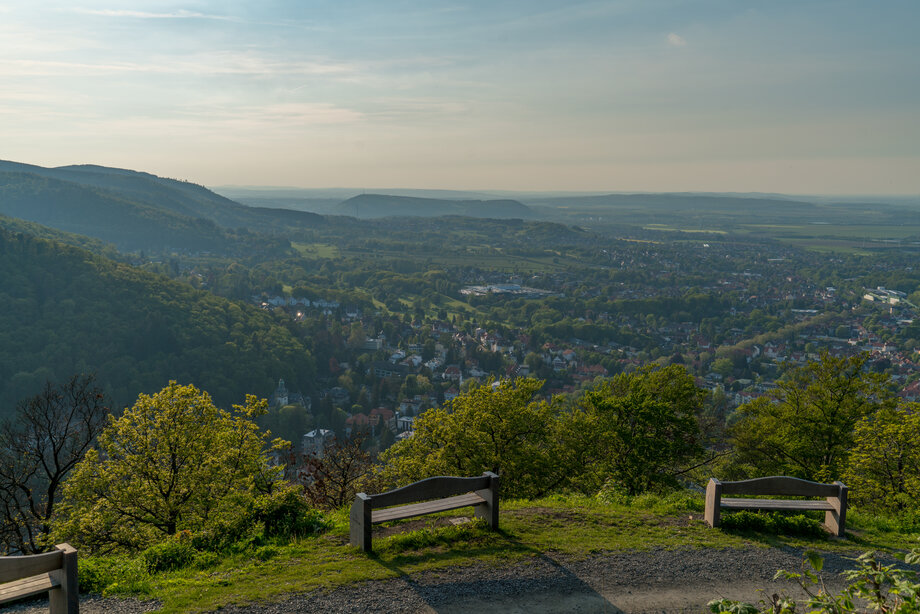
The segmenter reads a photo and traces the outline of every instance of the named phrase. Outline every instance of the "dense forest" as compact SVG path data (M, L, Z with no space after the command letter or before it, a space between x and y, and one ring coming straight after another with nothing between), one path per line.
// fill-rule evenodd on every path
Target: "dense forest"
M0 230L0 322L0 407L7 416L17 400L36 392L47 380L57 381L79 372L95 372L119 406L129 402L140 392L157 390L172 378L209 387L222 405L240 401L248 391L272 389L279 376L308 385L314 372L313 360L303 338L288 321L157 275L46 239Z

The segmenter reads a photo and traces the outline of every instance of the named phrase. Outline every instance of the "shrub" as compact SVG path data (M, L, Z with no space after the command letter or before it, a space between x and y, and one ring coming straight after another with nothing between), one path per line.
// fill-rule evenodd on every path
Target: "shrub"
M210 569L216 566L220 563L220 557L217 553L211 552L197 552L192 565L197 569L202 570Z
M81 592L107 595L114 592L129 593L144 593L149 592L150 577L141 558L130 558L117 556L107 557L78 557L78 565L79 587Z
M263 523L265 537L284 538L304 537L318 533L326 528L327 524L321 513L317 510L312 508L300 493L293 487L284 487L270 494L257 497L254 502L252 517L254 521Z
M895 614L915 614L920 612L920 583L916 583L916 572L880 563L873 552L867 552L854 559L856 567L843 573L849 584L838 596L829 591L818 574L823 567L823 557L809 551L803 561L801 572L778 571L773 579L782 578L796 582L808 596L802 611L811 613L852 614L867 612L881 612ZM769 600L760 600L760 607L748 603L723 599L709 601L708 608L714 613L753 614L769 613L796 614L800 604L787 595L773 593ZM903 558L911 565L920 562L920 549L915 548Z
M189 565L194 561L198 553L192 545L191 540L182 536L175 536L151 546L144 550L141 555L147 570L151 574L159 572L180 569Z
M744 532L754 532L812 537L828 536L820 522L803 514L791 515L779 512L761 513L745 510L742 510L721 516L722 530Z

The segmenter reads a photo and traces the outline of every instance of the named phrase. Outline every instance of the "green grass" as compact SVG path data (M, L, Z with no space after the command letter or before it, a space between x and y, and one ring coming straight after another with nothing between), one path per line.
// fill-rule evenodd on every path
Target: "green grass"
M770 234L776 236L844 239L872 241L877 240L898 240L914 236L920 235L920 226L916 225L823 224L779 225L755 224L744 224L741 228L754 232Z
M719 234L724 236L728 231L716 229L706 229L682 227L676 225L656 224L646 224L643 228L646 230L691 233Z
M306 258L315 259L332 259L340 256L339 248L331 244L319 243L302 243L292 242L292 247L301 255Z
M783 225L757 224L746 224L738 227L737 231L760 235L764 235L801 248L820 253L841 253L865 256L877 253L881 250L898 249L905 247L917 247L900 241L920 235L920 226L908 225L820 224Z
M595 498L579 496L555 496L533 501L502 501L500 531L494 534L481 520L459 525L436 526L439 518L469 515L466 509L393 524L406 528L387 537L375 538L373 555L364 554L348 544L348 514L346 509L330 515L330 529L323 535L243 552L178 571L149 575L132 560L123 560L124 572L111 574L118 583L107 592L157 599L163 603L163 612L200 612L227 605L276 600L288 593L326 589L357 582L386 579L419 572L472 564L505 565L545 554L556 557L583 558L610 551L689 548L790 547L850 553L871 549L894 550L912 542L902 527L861 518L858 513L851 514L851 536L844 541L827 537L787 536L749 531L727 531L709 528L702 520L703 497L689 493L665 496ZM84 564L99 566L100 559L88 559Z
M867 249L864 244L858 244L851 241L820 239L792 238L778 238L780 242L786 243L812 252L834 254L845 254L857 256L870 256L876 253Z

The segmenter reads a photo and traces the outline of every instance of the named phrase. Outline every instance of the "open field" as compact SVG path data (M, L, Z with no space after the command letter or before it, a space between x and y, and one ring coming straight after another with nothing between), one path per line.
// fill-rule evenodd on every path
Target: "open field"
M874 225L856 224L850 225L828 224L771 225L767 224L743 224L738 228L754 233L761 233L776 237L790 237L795 236L815 238L826 238L849 239L869 241L879 241L890 240L896 242L901 239L920 236L920 225Z
M330 244L322 243L303 243L291 242L292 247L299 252L302 257L313 259L320 259L337 258L340 254L338 247Z
M649 230L668 231L688 233L719 234L727 234L727 230L715 229L685 228L674 225L662 224L646 224L643 229Z

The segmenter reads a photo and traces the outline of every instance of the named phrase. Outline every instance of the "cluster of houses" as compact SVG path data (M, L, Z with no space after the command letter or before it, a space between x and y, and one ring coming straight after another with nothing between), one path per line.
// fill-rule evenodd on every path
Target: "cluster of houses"
M556 292L509 283L497 283L499 284L477 285L469 285L460 290L461 295L471 296L508 295L513 298L538 299L553 296L564 296L563 293Z
M724 390L734 406L769 393L782 369L761 369L761 365L802 365L819 358L820 350L840 357L868 351L873 362L881 360L902 388L902 398L920 400L920 368L911 347L900 347L898 334L912 323L915 309L904 292L878 287L857 292L812 283L796 275L782 257L766 260L763 269L724 271L698 289L714 296L731 296L732 305L718 318L707 318L715 324L698 321L676 321L660 316L600 310L566 314L574 320L619 328L646 344L639 348L608 341L600 345L577 339L558 339L534 348L528 330L498 332L481 327L462 326L439 319L409 322L389 317L397 333L392 339L377 331L360 345L359 351L373 353L375 360L363 363L376 378L400 378L422 373L438 386L438 397L387 398L386 406L349 416L345 432L386 428L402 438L412 432L414 418L432 406L455 399L464 381L472 378L529 376L537 365L548 381L547 392L574 392L578 386L609 375L608 367L626 371L653 360L661 362L676 356L698 379L699 386ZM374 319L330 301L254 296L265 307L312 308L334 313L344 321L360 321L366 330L373 330ZM464 289L466 295L486 294L519 298L534 290L542 297L556 292L525 287L520 280L496 274ZM649 282L604 292L603 299L682 296L686 289L676 284L671 289ZM784 324L794 325L794 332L785 337L746 316L755 310L781 318ZM724 348L731 348L732 360L758 367L718 373L709 370ZM677 258L658 262L663 268L652 277L659 283L687 264ZM502 356L501 369L485 368L477 359L483 350ZM347 407L347 389L323 389L336 406ZM550 280L556 289L572 288L573 284L561 274ZM522 360L533 351L540 361ZM430 330L430 339L423 336L422 329ZM649 270L648 262L635 268ZM761 335L770 340L753 342ZM288 391L288 401L297 397Z

